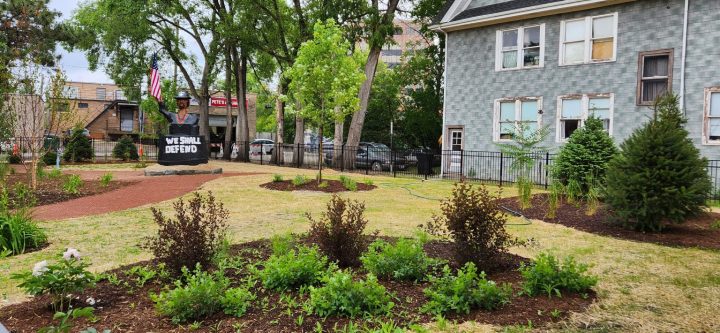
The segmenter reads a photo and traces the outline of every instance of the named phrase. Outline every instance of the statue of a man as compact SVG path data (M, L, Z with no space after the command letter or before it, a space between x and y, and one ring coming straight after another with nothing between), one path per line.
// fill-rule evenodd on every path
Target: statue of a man
M176 101L178 109L177 113L169 112L163 103L159 103L159 110L170 123L169 134L199 135L199 119L197 115L189 113L188 108L190 104L190 97L188 93L182 90L176 97Z

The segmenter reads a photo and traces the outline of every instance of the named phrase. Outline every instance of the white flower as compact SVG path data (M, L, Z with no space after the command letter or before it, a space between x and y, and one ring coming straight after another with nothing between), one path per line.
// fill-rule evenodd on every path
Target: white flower
M72 248L68 248L63 254L63 258L67 261L72 260L70 259L80 260L81 257L79 251L76 249Z
M89 305L95 305L96 301L94 298L90 297L88 297L85 302L86 303Z
M36 276L40 276L43 274L47 271L48 271L48 263L46 260L42 260L44 261L39 262L34 265L32 275L38 277Z

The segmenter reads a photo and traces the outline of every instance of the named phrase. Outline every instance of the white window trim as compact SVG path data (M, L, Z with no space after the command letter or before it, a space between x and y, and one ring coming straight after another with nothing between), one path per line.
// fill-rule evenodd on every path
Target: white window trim
M618 12L614 13L594 16L590 16L582 18L565 20L561 21L561 24L559 40L559 66L573 66L577 65L601 63L615 62L617 57L618 35ZM592 25L593 19L604 17L608 17L612 16L614 20L613 33L613 54L612 59L608 60L593 61L591 58L592 56ZM585 19L585 38L584 42L585 46L584 55L584 61L582 62L566 64L564 59L565 51L565 28L567 22L578 21Z
M561 125L563 100L577 99L581 99L581 112L579 128L583 127L585 121L589 115L589 100L593 98L609 98L610 101L608 135L612 137L614 120L614 93L599 93L597 94L578 94L562 95L557 97L556 128L556 143L564 143L568 141L568 138L563 138Z
M542 127L542 119L543 101L542 97L533 96L531 97L518 97L502 98L494 100L493 133L493 142L512 142L512 139L500 139L500 104L503 102L515 102L515 122L517 127L518 118L520 119L522 111L522 101L529 101L533 100L537 102L538 111L537 120L538 129Z
M709 116L711 108L711 98L713 93L720 93L720 87L711 87L709 88L705 88L705 97L702 127L702 145L715 146L720 146L720 140L709 140Z
M495 71L509 71L525 69L544 68L545 50L545 24L543 23L538 25L534 25L522 26L509 29L497 30L496 33L496 49ZM540 64L536 66L524 66L523 44L524 42L524 30L528 28L532 28L535 27L540 27L540 43L539 47L540 51ZM502 45L503 41L502 34L506 31L512 31L514 30L518 30L517 50L518 54L517 59L517 67L513 68L502 68Z

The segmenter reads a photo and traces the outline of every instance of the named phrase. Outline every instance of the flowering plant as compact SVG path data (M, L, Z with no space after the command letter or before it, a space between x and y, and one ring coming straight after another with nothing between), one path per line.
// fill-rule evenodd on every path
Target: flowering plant
M91 272L87 271L88 263L82 261L79 251L75 249L69 248L56 263L52 264L45 260L35 264L32 271L13 275L13 279L18 279L23 281L18 287L23 288L29 295L38 296L47 294L52 296L52 304L54 311L65 311L70 304L71 299L69 294L82 292L86 288L94 284L95 278Z

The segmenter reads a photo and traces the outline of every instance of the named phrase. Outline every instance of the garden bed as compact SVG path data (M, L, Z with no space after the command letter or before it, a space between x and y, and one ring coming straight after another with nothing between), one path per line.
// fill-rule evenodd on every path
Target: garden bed
M94 180L83 180L83 184L79 189L79 193L75 194L68 193L63 190L63 183L70 175L64 174L58 178L53 178L45 177L38 180L38 187L33 193L37 201L35 206L42 206L70 200L82 197L95 195L108 192L130 185L137 183L137 181L111 181L105 186L101 186L100 181L96 179ZM29 174L15 173L7 177L6 181L10 191L11 199L13 195L13 187L18 183L29 184Z
M435 315L420 313L420 307L427 302L423 290L429 284L380 280L392 295L395 306L389 315L372 318L322 317L304 312L302 304L309 297L296 291L281 293L256 286L257 297L244 316L237 318L219 313L203 320L198 331L203 332L312 332L319 324L325 332L343 328L351 322L359 328L367 325L374 327L392 321L399 327L436 321ZM82 329L89 326L99 329L110 328L114 331L148 332L174 332L187 331L189 325L177 326L168 318L159 316L149 295L160 292L170 281L151 280L141 287L137 285L137 276L129 276L127 272L132 267L141 266L156 267L156 262L142 262L107 272L118 277L112 284L107 278L78 296L75 306L89 306L84 301L91 297L95 300L95 314L97 321L91 323L84 319L78 320L74 329ZM512 296L511 303L493 311L475 310L467 314L447 314L447 319L459 322L470 321L500 325L526 324L531 321L534 328L566 318L571 312L583 312L593 301L595 294L591 292L584 295L564 293L562 298L541 296L534 297ZM22 303L0 308L0 321L13 332L35 332L40 328L50 325L53 311L47 307L48 300L45 296ZM226 271L226 275L233 281L238 281L249 274L246 266L268 258L271 252L269 240L263 240L234 245L229 251L240 268ZM518 293L521 278L517 268L524 258L513 256L504 269L489 273L488 277L493 281L512 283L514 292ZM425 245L425 251L431 256L449 260L451 264L452 243L431 242ZM356 269L353 274L360 276L364 274Z
M542 220L546 222L559 224L590 233L618 238L671 246L708 248L713 249L720 249L720 229L710 226L716 221L720 220L720 213L708 212L698 217L687 221L683 224L667 226L661 233L647 233L635 231L613 222L611 213L606 207L601 207L592 215L588 215L587 206L583 203L576 205L563 201L559 206L555 218L546 217L548 210L548 194L537 194L532 197L532 207L524 210L520 209L517 197L501 199L501 205L512 210L520 212L527 218Z
M259 185L262 187L273 190L282 191L313 191L329 193L335 193L349 191L341 181L335 180L323 180L323 183L327 183L327 186L321 187L317 180L311 180L301 185L294 185L291 180L286 180L282 181L275 181ZM357 187L356 191L369 191L375 189L376 185L370 185L362 183L357 183Z

